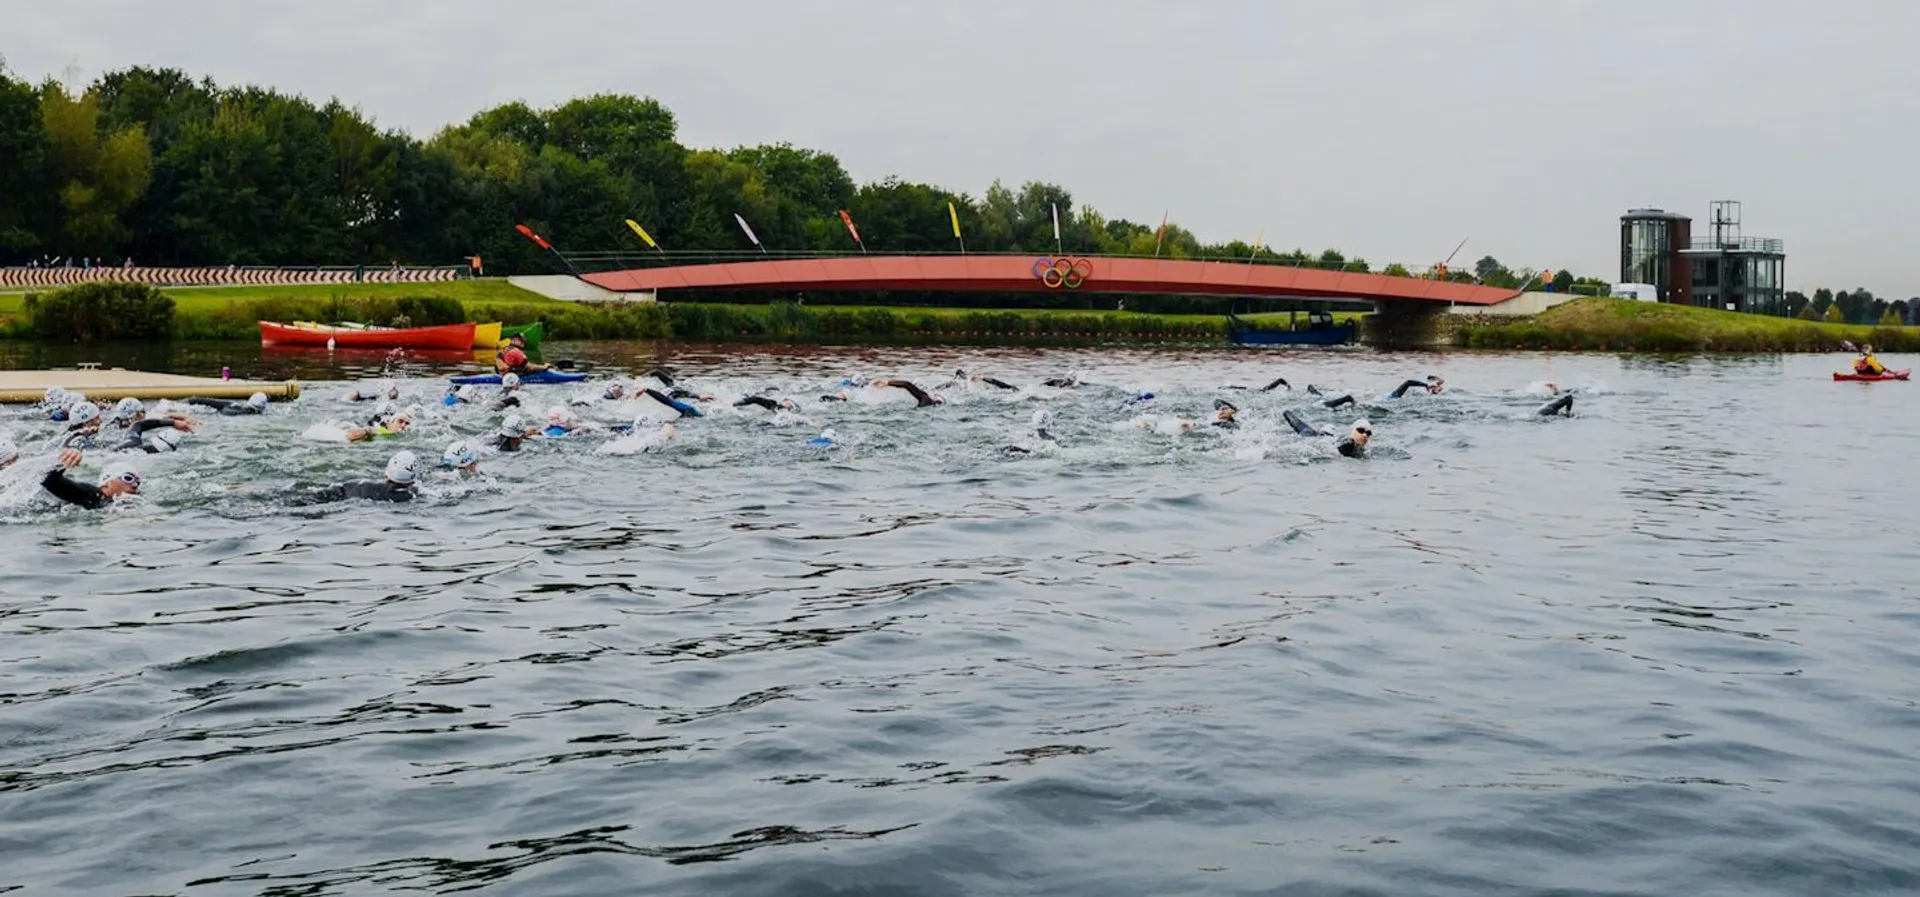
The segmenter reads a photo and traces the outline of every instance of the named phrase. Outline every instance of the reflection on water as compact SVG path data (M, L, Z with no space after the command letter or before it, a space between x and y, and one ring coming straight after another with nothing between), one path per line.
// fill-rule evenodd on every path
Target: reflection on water
M149 475L145 501L103 513L63 510L0 482L0 675L0 890L29 894L1274 894L1908 894L1920 886L1915 625L1910 467L1867 451L1919 436L1910 390L1826 381L1833 359L1621 360L1592 356L552 345L546 353L609 372L667 364L720 402L672 443L634 454L607 453L617 434L570 437L483 460L480 480L429 475L417 504L289 510L274 497L287 486L375 474L396 446L434 457L449 439L484 434L498 414L433 405L462 360L408 358L397 371L428 422L402 441L354 447L301 438L310 426L351 409L326 382L260 419L211 419L179 455L130 459ZM939 383L958 366L1026 384L1075 370L1092 385L1073 391L948 388L948 405L924 410L884 393L778 415L726 406L749 392L813 398L848 373ZM381 373L386 358L241 353L230 344L74 360L320 381ZM1278 413L1292 406L1331 426L1363 413L1376 425L1377 457L1353 462L1293 438ZM1281 377L1360 395L1367 408L1328 412L1298 393L1221 389ZM1242 407L1240 430L1182 436L1162 423L1205 416L1218 396ZM1535 419L1544 379L1581 388L1574 419ZM1455 388L1445 397L1379 400L1401 378L1436 371ZM1058 450L1010 456L1041 407L1053 411ZM660 411L628 403L581 407L607 423ZM543 386L530 411L594 390ZM16 415L5 425L28 446L48 427ZM843 436L833 449L806 445L827 424Z

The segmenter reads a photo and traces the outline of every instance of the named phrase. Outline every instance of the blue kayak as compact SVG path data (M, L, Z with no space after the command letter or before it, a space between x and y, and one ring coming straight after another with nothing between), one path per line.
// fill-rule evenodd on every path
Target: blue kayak
M521 384L526 385L548 383L567 383L587 380L590 375L580 372L571 372L550 369L543 371L521 375ZM497 374L482 374L453 377L451 383L461 385L498 385L501 381L501 376Z

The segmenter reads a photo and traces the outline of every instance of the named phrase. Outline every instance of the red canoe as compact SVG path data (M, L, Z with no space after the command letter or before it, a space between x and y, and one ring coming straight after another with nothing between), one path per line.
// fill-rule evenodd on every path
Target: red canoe
M1883 374L1834 373L1832 378L1836 381L1876 381L1897 380L1904 381L1909 379L1911 369L1902 369L1895 371L1889 371Z
M261 320L260 325L262 345L328 346L330 339L337 348L468 350L472 347L476 325L472 323L412 328L375 328L363 329L320 326L295 326Z

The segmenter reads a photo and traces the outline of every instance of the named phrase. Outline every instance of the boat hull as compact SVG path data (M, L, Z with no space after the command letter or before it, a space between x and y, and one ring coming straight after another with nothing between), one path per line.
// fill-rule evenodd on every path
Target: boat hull
M260 325L262 345L318 346L323 348L331 342L336 348L413 349L438 350L470 350L473 346L475 324L469 323L429 327L386 329L362 329L331 327L302 327L261 320Z
M1832 375L1834 381L1846 381L1869 382L1888 381L1892 380L1905 381L1910 377L1911 369L1902 369L1897 371L1890 371L1884 374L1872 375L1866 375L1854 373L1841 373L1837 372Z
M496 349L501 341L502 337L502 324L498 322L476 324L472 341L471 348L480 349Z

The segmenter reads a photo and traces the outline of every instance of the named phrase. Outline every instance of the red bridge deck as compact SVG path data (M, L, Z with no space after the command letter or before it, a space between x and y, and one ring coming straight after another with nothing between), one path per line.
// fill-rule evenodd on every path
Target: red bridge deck
M617 292L707 290L1056 292L1205 295L1248 297L1298 297L1361 300L1410 300L1488 306L1517 296L1519 291L1420 278L1346 272L1268 264L1092 256L958 255L950 256L861 256L813 259L787 259L684 265L589 273L584 280Z

